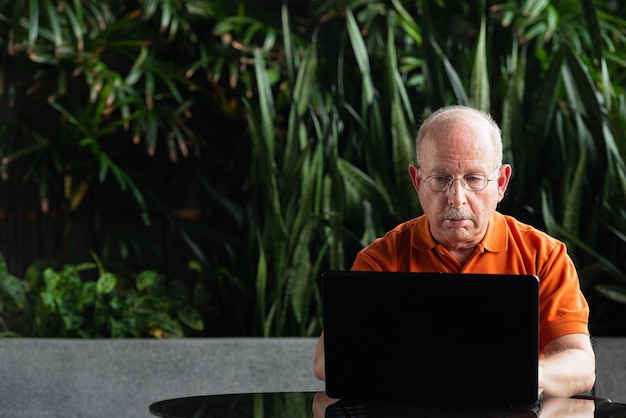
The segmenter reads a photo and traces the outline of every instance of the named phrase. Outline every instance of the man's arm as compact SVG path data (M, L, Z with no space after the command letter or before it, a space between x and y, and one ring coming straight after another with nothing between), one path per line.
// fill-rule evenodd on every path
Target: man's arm
M590 339L586 334L570 334L558 338L548 343L543 350L545 354L539 358L539 386L543 388L545 396L568 397L591 390L595 382L595 357Z
M313 369L314 367L314 373L317 379L324 381L325 379L325 368L324 345L324 335L323 330L317 342L315 353L314 364Z

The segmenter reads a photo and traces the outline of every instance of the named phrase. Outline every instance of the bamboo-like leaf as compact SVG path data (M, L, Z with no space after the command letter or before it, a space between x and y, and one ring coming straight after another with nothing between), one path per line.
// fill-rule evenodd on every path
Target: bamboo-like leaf
M289 286L288 293L290 297L291 306L297 323L302 325L308 316L310 295L311 284L309 280L311 273L310 246L316 226L314 221L309 221L306 226L299 231L298 238L291 262L291 266L288 273L289 279L288 278Z
M525 160L526 148L522 142L523 118L523 113L521 107L524 98L525 84L526 60L526 49L518 47L516 39L512 44L511 65L508 82L506 88L506 94L503 103L501 128L502 134L504 156L504 160L509 163L513 163L513 155L517 156L522 165Z
M257 235L258 257L256 269L256 278L255 282L256 290L256 301L263 326L264 336L269 336L269 327L266 316L267 304L266 296L268 284L267 279L268 269L263 237L257 229Z
M156 87L154 74L149 72L145 74L145 80L144 84L145 92L145 100L147 109L151 111L154 109L155 95L155 91Z
M150 73L147 74L154 74L154 78L158 77L160 81L164 83L167 87L167 92L179 103L185 102L183 96L180 92L176 84L177 77L167 73L160 69L158 65L151 64L149 69Z
M431 36L430 42L434 50L437 54L443 63L450 82L456 98L459 104L469 105L470 102L466 92L465 88L461 79L451 63L443 51L433 38Z
M533 102L534 106L532 107L529 119L530 130L533 137L545 137L550 127L553 122L554 108L557 98L563 64L564 61L563 50L559 50L555 55L546 74L540 89L539 98Z
M470 103L476 108L486 112L490 112L490 87L488 70L489 68L487 57L486 24L486 17L484 11L481 15L480 27L474 57L474 62L472 70L470 89ZM484 6L480 9L484 10Z
M203 189L211 196L212 200L225 210L235 222L236 226L243 227L244 213L241 207L237 206L234 202L230 200L216 189L207 179L202 173L198 166L194 165L194 172Z
M151 112L146 115L146 119L145 136L148 154L152 156L155 154L157 145L158 138L158 134L159 126L156 114Z
M581 150L571 184L566 193L564 205L563 223L563 227L575 235L578 234L581 210L584 183L586 179L586 165L588 148L584 145ZM583 125L581 120L579 128L579 136L586 136L588 132Z
M602 50L602 44L603 46L601 31L595 7L593 0L580 0L583 8L583 14L587 24L587 28L590 38L592 47L591 52L596 64L599 65L603 61Z
M300 184L300 192L297 201L297 210L296 215L289 228L290 233L289 238L289 248L293 248L297 240L302 238L298 236L302 233L309 221L313 212L312 205L314 200L315 190L317 183L318 173L323 169L323 147L319 144L313 154L313 158L310 165L301 171L300 178L297 178Z
M316 84L316 79L318 64L316 45L312 43L306 50L302 59L300 68L298 72L296 82L293 91L293 99L296 105L296 115L300 117L303 115L307 108L311 96Z
M401 23L403 27L406 32L413 40L417 46L421 46L423 42L422 37L420 33L420 27L415 21L409 12L407 11L399 0L391 0L392 4L397 11L401 17Z
M414 159L414 150L413 139L408 127L408 123L405 116L407 111L412 115L411 109L402 106L407 104L402 99L406 97L406 92L399 82L400 76L397 66L393 32L393 27L391 23L387 39L388 46L387 51L389 77L392 81L389 86L391 98L391 116L392 166L394 171L393 186L390 195L397 198L398 204L391 208L391 213L402 219L406 219L414 215L417 209L415 205L407 204L406 196L413 188L407 169ZM409 198L408 202L417 200ZM409 208L408 214L404 209ZM410 123L414 123L413 118Z
M145 47L142 47L139 54L136 59L124 80L125 84L129 86L135 85L136 83L143 74L143 70L142 68L147 59L149 55L149 49Z
M337 165L339 173L343 176L344 180L358 192L364 198L372 201L374 205L382 205L382 207L390 207L389 202L382 191L373 179L355 166L342 158L337 159Z
M74 114L73 114L67 109L65 107L54 101L50 101L49 104L66 118L67 118L68 122L77 128L83 135L88 137L92 134L89 129L83 122L76 118Z
M442 76L444 72L441 68L439 64L442 60L438 58L439 51L437 51L436 35L437 29L434 23L434 19L431 14L429 5L433 3L425 2L423 6L423 15L420 23L425 41L422 48L423 59L423 63L422 67L427 98L427 103L429 103L429 109L435 109L448 103L444 97L447 90L444 86L444 82Z
M31 50L35 47L37 40L39 32L39 0L30 0L29 14L28 27L28 45Z
M617 266L604 256L598 252L583 240L576 236L556 222L548 203L548 200L546 191L542 189L541 191L542 205L542 211L543 219L546 225L547 230L549 234L562 239L578 247L598 261L603 268L617 279L622 280L626 280L626 274Z
M159 6L160 1L154 0L144 0L143 5L143 10L146 16L146 17L150 17L155 13Z
M371 72L369 60L369 56L367 49L356 20L350 9L346 9L346 17L348 34L351 42L355 57L361 73L363 85L363 95L365 103L370 104L374 98L374 89L373 82L371 78Z
M596 286L596 290L608 298L619 303L626 304L626 286L619 284L600 284Z
M79 14L75 13L73 9L68 3L64 1L60 3L63 4L63 9L72 29L73 34L76 39L76 49L79 54L82 54L84 49L84 41L83 32L85 27L84 23L80 18ZM82 8L79 2L77 5L79 10Z
M256 82L258 89L258 104L260 111L260 125L261 127L260 136L254 125L258 122L252 119L252 114L249 115L249 124L255 144L257 158L259 162L258 173L262 181L261 185L265 186L262 190L271 205L277 226L280 225L282 231L286 231L286 226L282 217L282 210L276 170L276 165L274 157L275 149L274 126L274 103L270 85L268 79L264 60L259 49L254 51L255 61L255 68Z
M292 96L295 106L290 107L289 120L287 130L287 140L285 145L284 166L283 172L288 175L288 173L295 173L302 161L303 151L306 148L308 140L308 134L302 121L302 118L309 104L310 99L316 83L317 57L314 45L308 48L303 57L297 76Z
M588 70L570 48L564 45L564 54L567 66L573 77L573 85L577 94L580 98L579 104L584 107L585 113L597 123L602 120L602 115L606 111L598 100L597 91ZM589 129L593 132L600 132L600 129L595 130L592 125Z
M559 28L559 23L560 19L557 10L553 6L549 5L546 9L546 30L543 36L542 41L546 41L552 38L552 37Z
M530 19L535 19L543 12L545 8L549 6L550 2L549 0L525 0L522 9L522 13Z
M50 0L44 0L44 3L46 11L47 12L51 30L52 32L56 55L63 45L63 38L60 19L55 6Z
M613 105L613 100L612 96L613 88L612 83L607 64L607 61L602 56L601 61L601 77L602 81L601 86L601 90L603 97L604 104L607 109L607 112L610 113Z
M274 128L273 124L274 110L274 102L264 58L259 49L255 49L254 52L255 63L254 67L255 71L259 100L259 106L261 113L262 138L265 143L269 155L273 157L275 148L274 137Z
M626 164L624 160L624 157L616 141L616 139L610 127L606 121L602 121L602 129L603 137L605 141L605 146L607 153L614 162L619 173L622 175L626 174ZM626 186L624 186L624 194L626 197ZM626 145L622 143L622 148Z
M296 57L294 53L291 31L289 13L288 8L286 3L283 3L281 7L281 22L282 26L283 40L285 52L285 57L287 64L288 79L291 84L295 77Z
M398 206L391 208L391 213L397 216L401 219L407 219L413 216L417 213L417 204L410 204L410 202L418 202L413 192L414 188L408 172L408 168L414 158L411 135L409 133L404 115L397 99L392 102L392 148L393 159L392 163L395 171L395 176L393 195L398 197ZM400 209L409 209L407 211Z
M160 25L160 29L163 33L172 23L173 19L173 4L169 1L162 1L160 5L161 18Z
M396 93L402 101L403 112L409 120L411 125L415 126L416 122L413 111L410 99L403 79L398 68L398 60L395 42L395 25L393 19L389 18L388 21L387 44L387 60L390 74L393 82L390 86L393 92L395 98Z

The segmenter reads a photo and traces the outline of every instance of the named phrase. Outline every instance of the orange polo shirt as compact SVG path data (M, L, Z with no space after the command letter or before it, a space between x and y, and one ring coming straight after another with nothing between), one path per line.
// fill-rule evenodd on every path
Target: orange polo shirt
M496 212L490 220L485 236L463 267L441 244L436 243L432 237L426 216L421 216L399 225L358 253L351 270L381 271L527 274L533 274L539 277L540 317L540 351L548 342L565 335L575 333L589 334L588 327L589 307L581 291L577 272L564 244L552 237L511 217Z

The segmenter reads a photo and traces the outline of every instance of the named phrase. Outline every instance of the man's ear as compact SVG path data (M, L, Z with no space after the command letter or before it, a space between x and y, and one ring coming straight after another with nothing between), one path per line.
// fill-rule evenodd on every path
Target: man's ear
M421 183L421 180L419 172L419 167L414 164L409 164L408 170L416 192L419 192L419 188Z
M508 164L504 164L500 169L497 179L498 191L498 203L503 199L511 177L512 171L512 167Z

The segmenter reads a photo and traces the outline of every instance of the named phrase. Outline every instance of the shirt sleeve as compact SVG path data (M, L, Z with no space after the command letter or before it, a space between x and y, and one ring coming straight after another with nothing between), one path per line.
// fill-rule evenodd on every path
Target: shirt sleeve
M540 339L541 351L547 343L565 335L579 333L589 335L588 325L589 311L589 306L581 290L578 275L571 259L567 253L566 247L562 242L557 242L552 251L548 254L548 258L539 271L540 283L540 318L541 324Z

